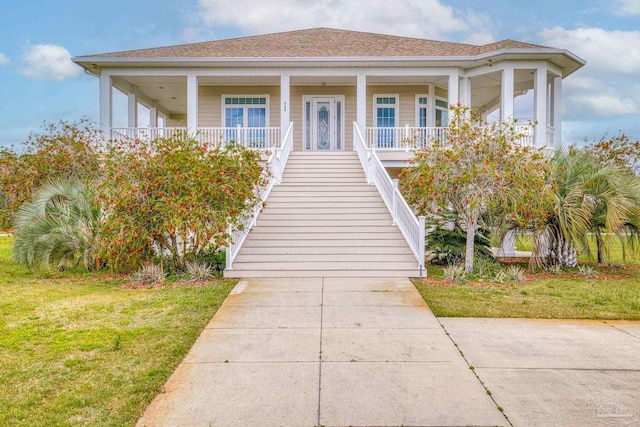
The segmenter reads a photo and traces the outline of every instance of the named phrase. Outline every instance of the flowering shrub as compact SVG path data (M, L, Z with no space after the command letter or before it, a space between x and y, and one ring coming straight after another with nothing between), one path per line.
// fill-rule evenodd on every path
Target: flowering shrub
M417 151L411 167L403 170L403 192L408 201L420 214L437 215L452 209L459 215L466 229L465 269L468 273L473 271L474 239L479 226L479 220L484 217L501 218L511 226L538 226L543 223L553 201L549 162L539 150L518 144L522 135L518 134L516 124L508 121L489 124L469 107L452 106L452 118L446 144L436 140L431 147Z
M96 178L100 173L102 135L85 118L77 122L69 122L61 121L56 124L44 124L43 133L30 135L21 152L13 149L0 149L0 229L12 229L15 214L20 206L31 199L33 192L48 182L75 177L87 182Z
M159 138L149 142L136 140L111 142L108 147L104 168L104 178L98 189L98 197L105 214L99 242L98 258L113 270L126 270L136 268L155 256L167 257L175 269L184 269L184 259L226 244L228 239L228 226L237 227L242 223L244 214L259 203L259 189L266 184L267 177L263 170L260 153L244 149L233 144L223 148L211 148L185 135L177 135L170 138Z

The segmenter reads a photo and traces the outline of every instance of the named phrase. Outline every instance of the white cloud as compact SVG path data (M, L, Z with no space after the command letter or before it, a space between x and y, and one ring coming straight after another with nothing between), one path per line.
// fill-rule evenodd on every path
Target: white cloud
M1 51L0 53L0 66L3 65L8 64L10 62L9 58L5 56Z
M563 91L565 117L570 120L579 118L583 120L590 117L594 120L628 114L640 114L640 87L636 79L640 72L640 31L609 31L599 28L586 28L566 29L561 26L542 30L539 35L543 44L567 49L585 60L587 64L564 82Z
M70 52L61 46L52 44L37 44L28 46L25 51L22 58L25 66L20 71L24 76L35 79L55 80L62 81L68 78L78 76L82 72L81 68L72 62Z
M433 39L452 39L451 34L467 35L470 41L493 42L493 26L486 15L461 11L441 4L440 0L407 0L400 2L393 2L386 0L319 0L312 2L305 0L263 0L259 2L252 0L199 0L199 16L203 23L210 27L234 27L239 29L245 34L257 34L315 27L327 27Z
M543 41L550 46L564 48L569 50L587 61L591 70L608 74L613 71L617 74L637 74L640 70L640 31L609 31L599 28L580 28L569 30L562 27L556 27L549 29L545 29L539 34Z
M640 15L640 2L637 0L615 0L614 3L615 7L614 14L621 16Z

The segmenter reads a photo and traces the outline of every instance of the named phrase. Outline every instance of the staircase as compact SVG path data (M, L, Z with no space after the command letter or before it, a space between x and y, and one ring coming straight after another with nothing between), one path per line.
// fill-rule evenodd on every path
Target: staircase
M416 277L420 275L417 262L400 232L392 223L392 219L375 187L367 185L364 172L355 152L292 152L287 163L281 185L274 187L256 224L247 237L233 264L233 269L225 271L225 277Z

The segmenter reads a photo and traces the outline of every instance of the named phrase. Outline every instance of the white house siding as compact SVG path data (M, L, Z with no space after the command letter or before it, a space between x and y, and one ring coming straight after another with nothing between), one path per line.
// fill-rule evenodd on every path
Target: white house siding
M269 109L267 126L280 126L280 87L272 85L258 86L200 85L198 92L198 127L219 127L224 126L222 119L222 95L269 95Z
M416 120L416 95L428 95L428 86L424 85L367 85L367 127L371 127L375 126L373 119L373 96L378 94L393 95L399 95L399 120L396 126L400 127L406 124L413 126L417 125ZM435 87L435 93L437 97L447 99L447 90L439 87Z
M345 150L352 150L353 142L352 127L352 123L357 120L356 113L356 85L351 86L291 86L290 96L291 108L291 119L294 123L294 151L302 150L303 130L303 95L310 95L317 96L326 95L342 95L345 97L344 114L344 124Z

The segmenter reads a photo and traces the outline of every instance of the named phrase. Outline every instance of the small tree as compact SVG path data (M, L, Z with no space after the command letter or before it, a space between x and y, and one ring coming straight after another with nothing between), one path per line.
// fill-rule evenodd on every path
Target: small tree
M259 202L259 188L267 184L261 163L260 153L231 145L224 148L210 148L185 135L177 135L171 138L160 138L150 142L134 141L112 141L106 158L104 179L98 190L100 200L105 211L105 219L101 234L99 258L115 270L136 268L154 256L167 257L177 270L184 266L185 257L225 245L228 239L227 226L240 226L245 213Z
M474 241L479 219L484 214L504 218L506 223L516 227L543 221L552 201L548 162L540 150L518 144L522 135L518 133L515 121L489 124L469 108L458 105L452 107L452 116L447 140L444 144L434 141L433 145L417 152L411 166L403 170L403 191L408 201L423 215L438 214L452 208L461 216L466 230L465 272L473 272Z
M640 140L633 141L625 134L623 133L609 139L603 138L599 141L586 146L586 151L602 163L626 167L632 170L636 175L640 175Z
M71 123L63 121L56 124L44 124L44 132L30 135L21 153L13 149L0 149L0 220L0 229L10 229L13 224L15 214L21 205L31 200L33 192L48 182L75 177L85 180L92 180L100 174L100 148L103 142L101 134L85 119Z

